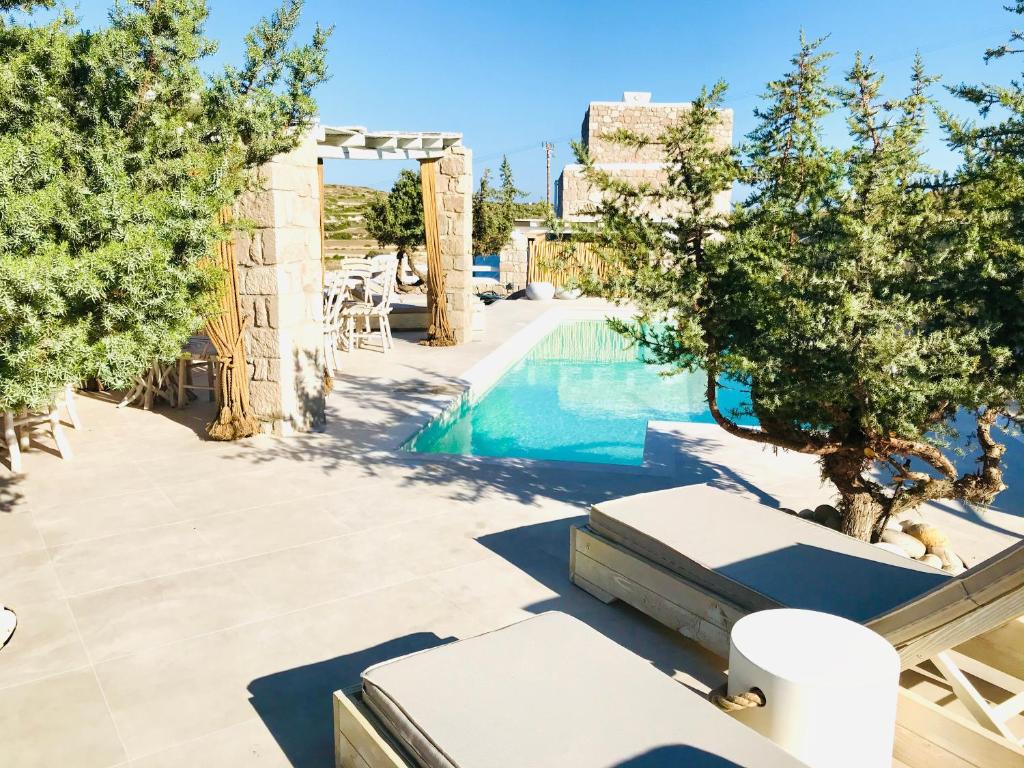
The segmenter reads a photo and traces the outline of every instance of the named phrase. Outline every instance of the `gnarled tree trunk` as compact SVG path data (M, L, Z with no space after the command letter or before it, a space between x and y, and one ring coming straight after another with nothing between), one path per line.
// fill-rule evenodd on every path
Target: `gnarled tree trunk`
M848 535L866 541L871 541L886 510L863 477L863 473L868 467L870 460L861 448L854 447L823 456L820 460L824 477L832 482L840 493L839 511L841 516L840 531Z

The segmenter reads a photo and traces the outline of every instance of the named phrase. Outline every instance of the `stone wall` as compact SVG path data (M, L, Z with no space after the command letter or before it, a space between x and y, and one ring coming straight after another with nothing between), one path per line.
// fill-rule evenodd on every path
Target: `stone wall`
M511 286L511 290L515 291L525 288L527 280L528 258L528 235L518 229L514 229L509 243L502 249L499 255L499 269L498 280L504 286Z
M240 235L237 245L240 302L246 326L245 336L250 382L250 399L256 416L263 422L265 431L282 434L319 428L325 423L322 347L322 293L320 247L320 210L316 140L309 136L294 152L277 157L258 171L258 190L244 194L237 204L236 214L254 226L252 233Z
M596 165L610 172L617 178L634 183L644 182L659 185L665 183L664 154L659 146L650 146L638 149L613 143L601 137L622 128L649 138L657 138L682 117L691 106L686 103L652 103L648 93L626 93L622 102L591 102L582 125L582 139ZM559 214L568 221L589 218L588 212L602 197L584 178L581 165L566 165L558 180ZM715 132L715 145L722 148L732 143L733 111L725 108L721 113L721 121ZM672 215L678 209L662 206L655 213L662 216ZM725 192L720 198L720 205L728 207L730 196Z
M472 150L462 146L455 146L447 149L445 153L437 162L437 204L442 266L444 270L448 316L457 342L462 343L469 340L472 330L473 297L472 288Z

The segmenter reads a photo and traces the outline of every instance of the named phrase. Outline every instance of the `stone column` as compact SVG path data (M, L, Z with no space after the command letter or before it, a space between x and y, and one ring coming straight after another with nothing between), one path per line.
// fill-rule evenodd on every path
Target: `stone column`
M258 190L244 194L236 206L237 216L255 226L253 233L240 235L237 250L241 307L246 326L245 337L250 379L250 398L255 415L263 422L265 431L283 435L320 428L325 422L322 338L323 303L320 252L320 209L316 140L309 135L294 152L277 157L258 171Z
M457 343L465 343L471 336L473 306L472 281L472 151L466 147L456 146L446 150L438 164L437 195L438 221L442 263L445 273L445 283L448 315Z
M499 281L503 287L511 285L511 291L517 291L526 287L527 279L528 255L528 238L525 233L514 230L509 243L502 249L499 255Z

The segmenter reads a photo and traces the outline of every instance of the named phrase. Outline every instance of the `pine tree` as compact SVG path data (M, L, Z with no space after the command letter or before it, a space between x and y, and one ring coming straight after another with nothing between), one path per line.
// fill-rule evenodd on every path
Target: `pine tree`
M1022 392L1007 356L991 353L996 329L966 310L961 294L971 291L950 236L963 216L930 186L931 173L921 160L930 78L916 61L909 95L900 99L883 99L882 77L859 55L839 89L828 85L822 41L802 39L790 72L770 84L739 163L732 148L716 148L713 139L723 87L701 94L677 126L658 139L669 161L668 181L663 187L633 186L587 163L587 176L604 194L596 237L613 255L604 291L635 301L644 312L639 321L620 328L649 345L657 362L706 371L708 404L715 421L729 433L748 440L818 456L822 474L839 490L842 531L866 541L879 534L887 518L927 500L946 498L986 504L1003 488L999 459L1003 450L990 434L997 413ZM982 455L976 472L959 472L945 450L954 415L965 409L974 413ZM843 150L822 140L822 121L840 107L846 112L852 146ZM718 390L737 383L749 389L750 405L727 414L718 405ZM728 215L712 203L738 179L750 185L750 195ZM620 133L615 140L636 145L648 140ZM743 416L756 417L759 430L740 425Z
M206 79L199 64L217 48L202 32L208 14L204 0L139 0L115 5L106 28L84 32L68 10L47 18L35 3L5 3L1 10L23 9L39 16L0 12L0 289L0 410L44 406L62 384L92 377L113 388L126 386L155 360L174 360L188 336L200 328L221 280L208 261L215 243L230 234L214 221L216 212L258 181L250 170L295 146L316 115L312 91L325 77L324 50L329 31L317 28L310 44L290 46L301 12L301 0L290 0L247 35L245 62Z
M496 255L510 242L516 216L518 201L525 196L523 192L516 188L510 164L504 155L499 170L500 186L496 189L490 185L490 169L484 169L477 189L473 196L473 252L479 255Z
M412 260L414 250L425 246L424 219L421 179L418 173L402 168L389 193L377 195L366 208L365 221L368 233L382 246L395 246L398 250L398 270L402 269L403 262L407 263L422 284L426 283L425 275L419 272ZM400 290L407 290L402 282L398 280Z

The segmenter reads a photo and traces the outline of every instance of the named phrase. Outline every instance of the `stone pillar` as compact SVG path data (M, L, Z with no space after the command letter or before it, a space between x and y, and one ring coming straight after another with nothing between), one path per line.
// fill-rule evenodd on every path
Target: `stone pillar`
M528 254L529 239L525 233L514 230L508 243L499 254L499 282L504 286L511 286L511 291L517 291L526 287L527 280Z
M472 151L466 147L455 146L447 149L438 164L437 193L438 222L442 263L445 273L445 285L449 320L458 344L470 340L473 308L472 276Z
M236 204L238 218L255 226L251 234L240 234L237 250L241 307L246 326L245 337L250 379L250 398L255 415L263 422L265 431L283 435L320 428L326 421L323 382L322 322L323 308L320 250L320 208L316 140L309 135L294 152L277 157L258 171L258 190L244 194Z

